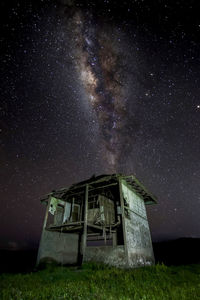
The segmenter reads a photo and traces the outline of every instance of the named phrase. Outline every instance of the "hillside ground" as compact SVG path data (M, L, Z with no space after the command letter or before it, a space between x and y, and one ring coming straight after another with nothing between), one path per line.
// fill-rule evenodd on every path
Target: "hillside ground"
M123 300L134 299L142 300L165 299L186 299L191 300L200 299L200 264L176 266L168 266L158 264L154 266L128 270L124 270L99 264L85 264L80 268L70 267L59 267L51 266L44 270L27 273L20 273L16 274L6 273L0 275L0 300L39 300L90 299L92 300L97 299L119 299Z

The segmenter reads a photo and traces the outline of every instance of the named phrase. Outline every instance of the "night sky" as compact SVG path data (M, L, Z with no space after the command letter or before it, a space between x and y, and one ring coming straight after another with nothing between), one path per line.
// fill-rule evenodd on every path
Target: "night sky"
M65 187L95 175L117 172L127 174L134 174L158 200L158 204L147 208L153 241L172 239L180 237L200 237L200 56L200 34L199 1L136 0L132 1L86 1L64 0L62 1L1 1L1 22L0 139L0 188L1 192L0 209L0 247L19 248L37 246L40 237L45 208L39 201L41 197L54 189Z

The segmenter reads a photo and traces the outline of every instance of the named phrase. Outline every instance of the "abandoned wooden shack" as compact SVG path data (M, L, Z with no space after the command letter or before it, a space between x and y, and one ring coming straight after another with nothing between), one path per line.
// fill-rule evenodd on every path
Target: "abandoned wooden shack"
M101 262L114 266L127 268L154 264L154 257L149 227L146 212L145 205L155 204L156 200L134 176L126 176L119 174L94 176L88 180L73 185L68 188L64 188L50 193L41 201L47 205L43 228L38 254L37 265L44 261L55 261L63 265L74 264L78 264L89 261Z

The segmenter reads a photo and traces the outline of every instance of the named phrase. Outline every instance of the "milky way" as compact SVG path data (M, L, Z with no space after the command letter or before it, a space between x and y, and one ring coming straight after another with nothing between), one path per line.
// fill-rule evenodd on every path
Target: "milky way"
M70 20L70 25L72 29L73 35L74 51L76 55L76 64L79 80L83 83L88 101L95 112L96 113L102 139L104 157L102 158L107 166L107 171L117 171L122 150L126 143L127 135L124 134L124 129L127 121L125 84L125 71L126 57L123 53L118 44L119 39L119 32L115 39L115 32L117 29L110 26L100 26L94 22L92 15L88 13L83 13L77 9Z

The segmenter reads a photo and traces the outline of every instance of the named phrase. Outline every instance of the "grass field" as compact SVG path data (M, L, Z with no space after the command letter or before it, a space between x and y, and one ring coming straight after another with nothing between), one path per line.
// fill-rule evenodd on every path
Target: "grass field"
M128 299L140 299L145 300L162 299L187 299L189 300L200 299L200 265L173 266L169 267L163 265L159 265L137 269L129 270L124 270L107 267L103 265L93 264L85 264L81 269L61 267L50 267L44 270L36 272L24 274L0 274L0 300L51 300L74 299Z

